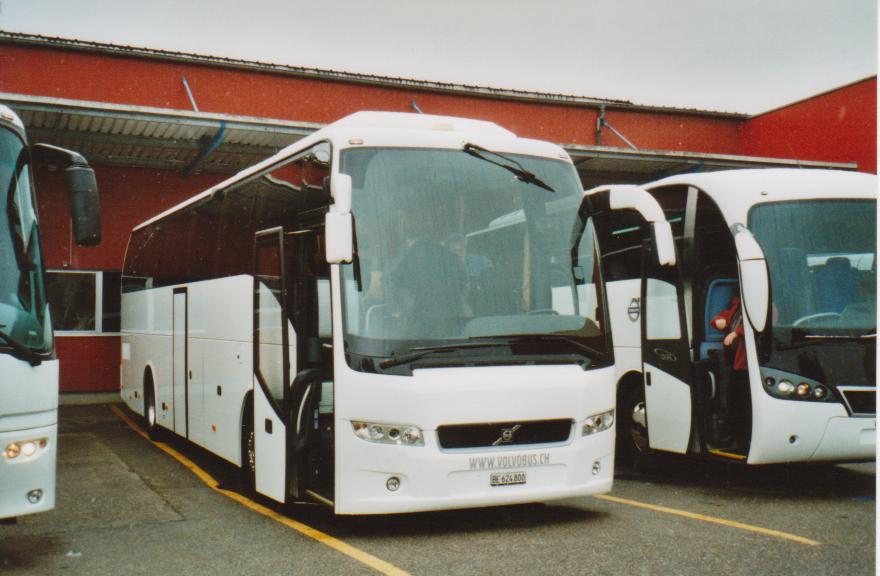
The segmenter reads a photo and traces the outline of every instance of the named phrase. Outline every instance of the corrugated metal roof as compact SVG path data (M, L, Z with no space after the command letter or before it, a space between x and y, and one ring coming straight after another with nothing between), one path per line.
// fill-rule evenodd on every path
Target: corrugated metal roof
M92 163L176 170L183 170L197 158L201 149L223 129L223 139L219 146L199 164L199 171L233 173L257 162L319 128L319 124L154 108L129 106L0 93L0 100L15 110L26 125L30 140L50 143L79 151Z
M323 126L314 123L90 102L4 93L0 93L0 100L16 111L24 122L32 142L44 142L76 150L94 164L152 168L183 172L198 158L201 150L223 129L222 143L198 164L198 172L235 173L264 159ZM855 169L854 163L834 163L675 151L635 150L614 147L561 144L572 157L585 188L611 183L641 183L684 172L756 167L789 166Z

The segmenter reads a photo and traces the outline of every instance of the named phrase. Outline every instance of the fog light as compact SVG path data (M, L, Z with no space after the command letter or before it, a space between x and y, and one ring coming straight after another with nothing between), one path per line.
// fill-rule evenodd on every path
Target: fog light
M796 392L797 396L802 397L806 397L810 395L811 389L810 384L801 382L797 387Z
M599 461L595 461L593 464L592 469L592 473L594 476L599 474L601 470L601 465Z
M43 496L43 491L40 489L34 489L27 493L27 500L32 504L38 504L42 500Z
M776 387L777 392L782 395L788 396L792 394L795 390L795 386L791 382L787 380L780 380Z
M386 487L389 491L394 492L398 490L400 486L400 481L398 477L393 477L388 478L386 482Z

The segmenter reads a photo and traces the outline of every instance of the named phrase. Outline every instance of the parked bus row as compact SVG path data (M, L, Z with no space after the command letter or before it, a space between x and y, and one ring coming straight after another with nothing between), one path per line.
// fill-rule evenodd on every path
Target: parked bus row
M650 451L694 454L749 463L868 460L875 456L875 178L865 174L801 170L755 170L679 176L643 186L608 186L582 192L574 165L561 147L518 137L487 122L412 114L360 113L347 117L135 228L126 252L123 280L122 397L132 410L144 415L153 436L173 432L240 466L245 484L280 503L296 498L324 502L340 514L404 512L549 500L609 491L612 483L615 437L622 460Z
M746 170L680 175L642 186L610 185L583 192L571 158L557 145L521 138L489 122L423 115L363 112L340 120L133 229L126 252L122 283L122 399L145 420L151 436L178 435L239 466L244 486L279 502L307 500L328 504L337 514L373 514L545 501L610 491L615 463L662 451L751 464L872 460L876 452L876 177L864 174L813 170ZM79 154L45 145L27 146L21 121L0 107L0 197L7 209L0 223L0 449L0 519L50 509L54 504L58 375L45 292L31 166L44 161L66 167L76 241L93 245L100 237L94 174Z

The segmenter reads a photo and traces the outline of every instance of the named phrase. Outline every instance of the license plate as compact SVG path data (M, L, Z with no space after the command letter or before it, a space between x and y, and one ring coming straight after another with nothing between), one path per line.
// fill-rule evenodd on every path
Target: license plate
M499 486L523 484L526 484L526 474L523 470L522 472L494 473L490 475L490 486Z

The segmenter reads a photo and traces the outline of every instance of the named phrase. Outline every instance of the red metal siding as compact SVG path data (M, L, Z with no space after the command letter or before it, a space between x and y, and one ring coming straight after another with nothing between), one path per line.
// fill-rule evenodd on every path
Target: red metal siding
M58 336L56 340L57 355L60 360L60 392L115 392L119 390L119 377L121 361L121 340L119 336L86 337L72 336L68 337Z
M844 162L857 162L860 171L877 173L877 79L874 77L761 115L747 121L742 130L743 153L750 155Z
M577 106L487 98L344 82L190 64L42 48L6 45L0 47L0 91L92 101L182 109L192 109L181 81L185 75L201 111L325 123L334 121L352 112L363 110L412 111L410 104L414 98L425 113L463 116L496 122L522 136L549 140L560 143L594 144L597 109ZM606 118L640 148L651 149L688 150L721 153L738 153L739 119L660 112L613 110ZM623 145L609 137L608 144Z

